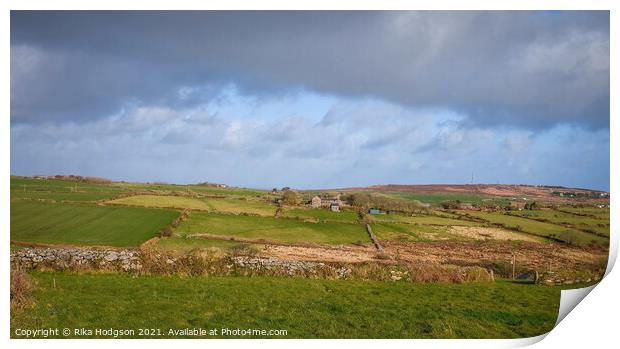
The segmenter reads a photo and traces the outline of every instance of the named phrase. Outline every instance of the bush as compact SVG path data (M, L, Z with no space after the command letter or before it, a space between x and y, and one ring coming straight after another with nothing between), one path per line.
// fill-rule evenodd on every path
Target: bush
M415 282L443 282L458 283L469 282L492 281L490 273L486 269L478 267L460 267L452 266L430 265L418 265L410 267L410 281Z
M142 267L140 273L144 275L170 275L177 274L197 276L217 275L224 276L229 275L230 270L226 267L229 261L223 253L217 249L210 249L206 250L198 249L181 256L176 256L172 254L160 251L144 251L140 254Z
M34 288L33 282L27 274L22 268L12 268L10 272L10 301L11 309L21 309L29 303L29 296Z
M171 228L169 227L165 227L160 233L160 237L169 237L173 235L173 232Z
M561 233L560 232L559 239L565 242L566 244L571 245L575 244L577 238L574 232L570 231L565 231Z
M236 245L231 248L231 251L234 256L254 256L258 254L259 250L255 247L249 244L245 243L241 243Z
M284 191L282 199L284 204L292 205L296 205L300 203L301 202L301 198L297 192L293 190L288 189Z
M389 255L387 253L383 252L380 252L376 253L374 258L376 259L383 260L387 260L391 259Z

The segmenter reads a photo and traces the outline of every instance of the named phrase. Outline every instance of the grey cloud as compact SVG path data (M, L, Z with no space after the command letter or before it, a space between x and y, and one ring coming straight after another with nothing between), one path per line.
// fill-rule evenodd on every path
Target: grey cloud
M218 86L233 82L246 94L275 94L301 87L352 98L374 97L410 107L450 108L468 115L470 126L514 125L532 129L549 128L556 124L571 123L597 129L609 126L609 12L314 12L87 12L11 11L11 117L13 122L34 123L44 120L85 122L116 113L128 105L160 105L188 109L216 97Z
M287 123L285 117L268 121L260 119L239 121L226 118L210 117L211 123L196 123L186 117L192 110L151 109L137 108L114 117L80 123L21 124L11 127L11 170L13 174L64 173L105 176L115 179L181 182L197 182L207 180L237 185L267 188L289 186L311 188L343 187L381 183L461 183L469 180L471 172L476 172L476 182L489 183L497 182L565 185L609 189L609 134L604 131L590 131L579 128L554 128L547 132L484 129L437 121L425 123L418 122L419 115L410 113L390 114L397 107L387 106L384 115L392 115L390 121L412 131L412 135L385 139L357 126L355 121L325 125L303 118ZM334 111L330 114L340 120L355 120L355 115L363 115L368 106L348 109L347 114ZM157 125L142 123L143 115L157 115ZM283 128L295 137L282 137L282 133L273 131L286 124ZM382 147L367 147L368 142L386 141ZM426 144L433 144L424 151L410 151L421 148ZM372 107L377 113L383 108ZM167 138L178 141L162 142Z

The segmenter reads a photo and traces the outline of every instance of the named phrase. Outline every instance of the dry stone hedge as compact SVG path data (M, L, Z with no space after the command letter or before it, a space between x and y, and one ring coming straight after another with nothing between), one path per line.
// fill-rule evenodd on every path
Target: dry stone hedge
M62 270L67 269L89 269L87 268L118 270L119 271L136 271L142 268L140 261L139 252L134 250L106 250L55 248L25 248L11 253L11 265L17 266L28 269L33 269L43 267Z

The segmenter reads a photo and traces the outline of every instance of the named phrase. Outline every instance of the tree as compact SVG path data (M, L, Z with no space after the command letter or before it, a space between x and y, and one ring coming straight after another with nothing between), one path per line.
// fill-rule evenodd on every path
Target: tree
M536 210L538 209L538 205L536 201L533 201L533 202L525 204L525 209L528 210Z
M283 198L283 203L290 205L296 205L300 203L301 199L301 198L297 192L293 190L287 189L288 190L284 190L282 200Z

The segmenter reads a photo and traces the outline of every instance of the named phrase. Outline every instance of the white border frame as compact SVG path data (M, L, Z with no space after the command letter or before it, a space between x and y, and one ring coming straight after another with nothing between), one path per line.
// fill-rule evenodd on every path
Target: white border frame
M0 135L3 178L0 190L2 197L0 204L0 220L5 237L1 243L4 251L9 252L8 233L10 229L9 215L10 137L10 10L82 9L87 10L110 9L134 10L143 9L161 10L202 9L220 10L227 9L288 9L295 10L310 9L341 10L345 9L374 10L544 10L552 9L573 10L611 10L611 63L617 55L617 47L613 39L618 38L618 2L598 0L581 1L569 0L525 0L519 1L473 0L468 1L450 0L438 0L415 3L401 0L386 0L380 1L360 0L352 3L324 0L304 1L265 0L260 2L233 0L207 4L190 0L133 2L114 0L105 1L97 0L92 1L58 0L53 2L44 0L22 1L8 0L1 3L2 46L4 50L2 62L4 80L1 99L4 112L4 122ZM523 346L537 342L546 336L512 340L302 340L295 339L283 340L212 339L207 341L187 339L155 340L99 340L95 339L81 340L9 340L10 329L9 320L9 289L6 284L9 279L9 260L6 254L0 261L1 274L5 284L0 291L3 298L0 331L2 337L0 341L8 347L82 348L86 346L94 348L107 348L111 345L125 347L146 345L153 348L168 348L176 345L190 348L217 347L242 347L251 346L275 348L288 348L292 346L303 348L354 346L358 348L373 348L385 346L407 348L414 346L437 348L451 348L456 346L466 348L486 348ZM616 297L620 292L620 277L617 272L609 275L600 283L601 287L595 287L591 295L555 329L537 347L563 347L577 345L604 345L616 340L618 302ZM610 157L611 227L611 246L607 273L611 271L617 256L618 236L618 200L615 195L620 175L618 170L619 124L613 116L610 121ZM618 71L611 65L611 115L618 115L617 96Z

